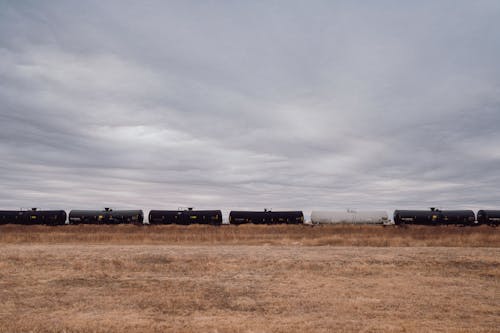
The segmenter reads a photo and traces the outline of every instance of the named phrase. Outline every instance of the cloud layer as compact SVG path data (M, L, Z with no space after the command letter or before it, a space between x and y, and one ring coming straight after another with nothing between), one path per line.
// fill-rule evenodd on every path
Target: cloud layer
M386 1L369 4L330 1L218 2L34 1L30 2L0 2L0 207L7 209L36 206L44 208L171 208L190 205L198 208L245 209L378 209L442 207L471 209L500 207L500 41L500 3L496 1L428 1L413 3Z

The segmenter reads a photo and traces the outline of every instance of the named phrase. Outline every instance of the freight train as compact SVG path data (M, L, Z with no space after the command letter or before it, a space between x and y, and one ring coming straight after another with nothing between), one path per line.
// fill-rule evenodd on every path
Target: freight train
M306 223L315 225L320 224L386 224L405 225L409 224L428 225L459 225L468 226L484 224L494 226L500 225L500 210L478 210L477 217L472 210L440 210L432 208L428 210L395 210L392 223L385 211L357 211L353 210L341 211L312 211L310 221L306 222L302 211L273 211L269 210L259 211L230 211L229 216L229 224L239 225L244 224L302 224ZM172 224L187 225L194 224L223 225L223 219L221 210L195 210L191 208L180 210L150 210L148 217L149 223L145 223L143 210L113 210L109 208L102 210L70 210L68 217L64 210L40 210L33 208L29 210L0 210L0 224L45 225L86 224L149 224L153 225Z
M38 224L51 225L62 225L66 223L67 216L65 210L46 210L42 211L35 208L30 209L32 210L6 211L0 211L0 224L17 224L34 225Z
M455 224L460 225L471 225L475 224L476 220L474 212L471 210L439 210L432 207L429 211L421 210L396 210L394 213L394 222L396 225L405 224L437 225Z
M346 211L313 211L311 214L311 222L314 224L389 224L390 221L388 215L385 211L360 211L349 209Z
M71 210L69 214L69 224L122 224L126 223L143 224L144 219L144 215L142 210L113 210L109 208L104 208L104 210Z
M250 223L255 224L299 224L304 223L304 216L302 211L271 211L266 209L263 211L231 211L229 215L229 223L237 225Z
M186 210L151 210L149 214L149 224L179 224L183 225L196 224L222 225L222 212L219 210L193 210L193 208L189 208Z

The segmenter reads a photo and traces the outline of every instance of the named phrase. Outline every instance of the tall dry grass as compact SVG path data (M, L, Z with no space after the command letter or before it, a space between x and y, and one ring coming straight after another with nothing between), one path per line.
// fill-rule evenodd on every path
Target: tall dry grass
M172 244L257 245L356 246L374 246L378 247L397 246L401 247L416 246L477 247L500 247L500 229L487 226L471 227L445 226L409 226L405 227L366 225L361 226L351 225L310 226L306 225L246 225L236 226L226 225L217 227L201 225L179 226L174 225L154 226L119 225L93 225L35 226L3 225L0 229L0 242L13 244L28 243L60 244L65 243L107 244Z

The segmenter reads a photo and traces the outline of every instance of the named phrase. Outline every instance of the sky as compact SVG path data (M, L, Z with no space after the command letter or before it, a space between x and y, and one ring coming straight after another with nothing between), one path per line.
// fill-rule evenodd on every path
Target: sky
M173 209L190 206L200 209L284 209L305 210L383 209L389 211L408 208L476 209L500 207L500 1L107 1L0 1L0 208L85 209L112 208Z

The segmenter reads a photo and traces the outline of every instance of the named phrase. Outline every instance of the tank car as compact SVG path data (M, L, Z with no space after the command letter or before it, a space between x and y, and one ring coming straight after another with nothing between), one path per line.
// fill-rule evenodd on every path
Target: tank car
M189 208L185 210L151 210L149 214L149 224L179 224L183 225L196 224L222 225L222 212L219 210L194 210L191 208Z
M500 210L479 210L477 214L477 220L478 224L485 224L489 225L496 226L500 225Z
M304 216L302 211L273 211L266 210L262 211L231 211L229 215L229 223L237 225L250 223L257 224L300 224L304 222Z
M475 213L471 210L440 210L433 208L429 210L396 210L394 213L394 220L395 224L411 224L434 225L447 224L468 225L472 225L475 221Z
M440 223L441 216L441 212L433 208L429 210L395 210L393 218L396 225L405 224L411 224L432 225L436 225Z
M65 210L38 210L37 208L33 208L30 210L25 210L13 211L15 210L0 211L0 224L12 224L35 225L62 225L66 223L66 218L67 216Z
M311 222L314 224L387 224L389 220L387 212L383 211L366 211L349 210L345 211L312 211L311 216Z
M124 224L130 223L137 224L142 224L144 217L142 210L113 210L109 208L105 208L104 210L71 210L69 214L69 224Z

